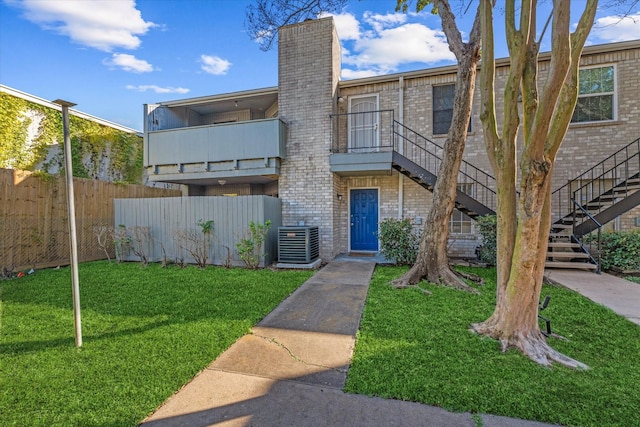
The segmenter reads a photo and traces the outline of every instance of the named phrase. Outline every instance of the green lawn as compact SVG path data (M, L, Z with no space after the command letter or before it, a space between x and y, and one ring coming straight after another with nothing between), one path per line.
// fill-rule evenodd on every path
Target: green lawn
M156 263L144 268L135 263L117 264L104 262L82 263L79 270L84 346L75 349L70 273L68 268L40 271L19 279L0 281L0 426L134 426L251 328L312 274L308 271L254 271L213 267L202 270L194 267L161 269Z
M426 403L455 411L493 414L574 426L640 426L640 327L572 292L558 287L544 286L542 296L551 295L551 302L543 314L551 319L553 331L569 340L549 339L556 349L589 365L589 371L576 371L557 366L551 369L540 367L513 350L501 353L498 342L475 335L468 330L469 324L485 320L492 313L495 302L495 269L465 269L483 275L487 282L479 296L432 285L425 285L434 295L427 296L416 290L395 290L387 282L403 273L404 268L378 267L372 281L345 390L350 392Z
M268 313L312 274L308 271L278 271L188 267L163 269L154 264L142 269L138 263L115 264L97 262L80 265L80 277L84 346L77 350L74 345L70 269L40 271L20 279L0 281L0 426L134 426ZM415 290L393 290L387 283L405 270L401 268L377 267L371 286L346 387L349 392L421 402L452 410L494 414L575 426L640 425L640 327L572 292L546 285L542 295L551 295L551 302L544 314L552 319L552 329L570 340L550 339L555 348L591 366L589 371L575 371L559 367L548 369L539 367L515 351L501 353L497 342L468 333L468 324L486 319L492 312L495 292L494 269L473 269L488 281L479 296L426 284L434 295L427 296Z

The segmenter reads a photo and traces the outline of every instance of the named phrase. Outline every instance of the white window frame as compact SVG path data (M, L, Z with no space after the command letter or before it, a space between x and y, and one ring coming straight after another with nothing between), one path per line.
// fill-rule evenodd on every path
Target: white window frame
M590 121L571 121L571 125L576 125L598 123L603 123L616 121L618 118L618 99L617 64L601 64L583 67L580 67L579 72L583 70L613 67L613 92L603 92L580 95L578 92L578 101L582 98L601 96L612 95L612 118L610 119Z
M455 236L466 235L475 233L474 220L470 217L457 209L454 209L450 218L449 222L449 226L450 234ZM463 186L469 186L470 191L466 193L473 197L474 195L474 184L471 182L466 182L462 183L457 183L457 189ZM470 226L469 231L464 231L456 232L453 228L454 224L460 224L460 229L463 230L463 225L467 224L467 222ZM454 218L454 216L459 216L458 218Z
M380 113L379 94L368 94L349 96L348 107L348 150L350 153L367 152L375 152L379 151L380 143ZM373 124L374 130L373 136L374 140L369 146L361 147L356 146L356 141L354 141L352 134L352 126L354 126L353 119L352 104L359 99L363 99L365 98L375 98L375 103L376 107L373 111L377 112L372 120L376 123Z

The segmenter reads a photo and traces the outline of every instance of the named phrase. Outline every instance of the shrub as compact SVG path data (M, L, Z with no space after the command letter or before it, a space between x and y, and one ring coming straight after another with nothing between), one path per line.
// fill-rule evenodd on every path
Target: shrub
M242 238L236 245L239 255L248 268L253 269L257 268L262 258L266 255L262 251L262 247L271 224L271 220L267 220L264 224L256 223L252 220L249 225L249 231L245 238Z
M479 260L491 266L496 265L497 255L497 223L495 215L488 215L479 217L476 219L482 239L482 245L478 247L477 252Z
M392 218L388 218L380 222L379 237L381 248L381 253L388 259L394 261L396 265L411 265L415 262L420 238L419 232L414 231L409 219L396 220Z
M614 267L624 270L629 270L640 269L640 230L626 231L605 232L601 234L601 248L600 246L601 267L606 270L610 269ZM589 236L590 240L595 238Z
M209 220L205 221L200 218L196 223L199 229L179 229L174 232L174 237L179 247L183 250L187 251L195 261L199 268L205 268L209 257L209 251L211 243L211 239L214 228L214 220Z

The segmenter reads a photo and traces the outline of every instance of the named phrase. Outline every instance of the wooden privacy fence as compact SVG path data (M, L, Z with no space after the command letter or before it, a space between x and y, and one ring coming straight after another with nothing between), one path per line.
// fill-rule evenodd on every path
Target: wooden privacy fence
M247 235L250 222L263 224L267 221L272 221L261 255L267 253L259 266L268 265L277 259L277 245L278 227L282 225L282 207L280 199L268 196L239 196L235 197L215 196L193 196L180 198L131 199L115 201L115 223L126 235L128 240L138 240L128 245L121 259L129 261L139 261L141 256L134 253L130 246L136 245L138 249L150 262L162 261L184 263L196 263L193 254L194 250L204 247L208 264L244 266L236 248L236 243ZM198 223L206 222L213 220L213 232L205 238Z
M0 169L0 275L3 269L18 271L32 268L36 269L70 264L68 216L65 177L40 176L24 171ZM78 258L80 262L107 258L107 253L99 244L96 232L102 227L114 225L114 198L168 197L178 197L182 193L178 190L161 189L138 185L123 185L88 179L74 178L74 188L78 246ZM109 256L113 257L113 250L109 248Z

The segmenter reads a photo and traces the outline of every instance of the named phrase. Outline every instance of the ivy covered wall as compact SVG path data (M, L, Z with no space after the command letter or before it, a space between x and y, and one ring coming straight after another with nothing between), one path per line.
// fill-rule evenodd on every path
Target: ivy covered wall
M40 171L51 174L58 174L64 171L63 128L61 111L38 104L4 92L0 92L0 168ZM141 183L143 178L143 142L141 136L70 114L69 122L73 168L73 175L77 177L98 179L112 182Z

